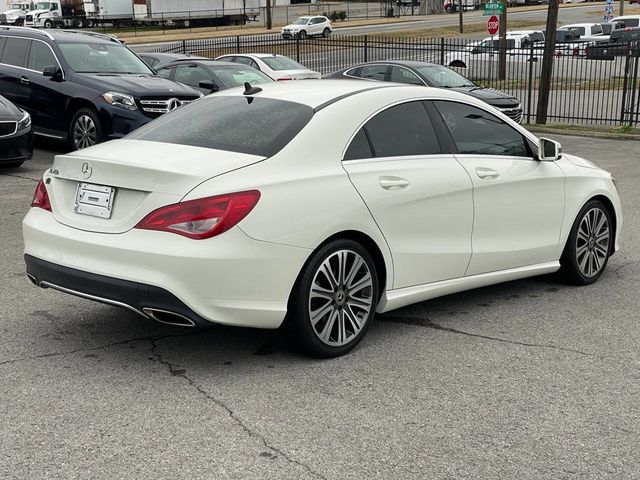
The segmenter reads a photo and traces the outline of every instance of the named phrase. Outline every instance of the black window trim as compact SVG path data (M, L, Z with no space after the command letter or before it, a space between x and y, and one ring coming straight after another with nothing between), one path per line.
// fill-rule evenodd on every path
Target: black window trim
M465 154L457 152L457 146L449 129L445 126L442 134L449 139L448 143L451 142L452 154L466 157L470 156L495 157L500 157L516 159L527 161L536 160L536 155L532 145L532 141L529 137L502 120L492 112L482 106L463 102L451 99L430 99L431 106L440 118L438 128L442 128L442 125L446 125L443 117L435 104L436 101L441 102L447 102L460 104L477 108L488 114L493 116L502 121L504 125L510 128L520 135L523 139L527 150L530 155L527 157L511 155L481 154L479 153ZM435 121L432 121L435 127Z
M62 78L64 81L65 74L58 57L52 47L46 42L40 39L26 37L13 35L0 35L0 37L8 39L11 38L17 38L30 41L37 41L45 44L49 48L53 55L58 65L58 67L62 73ZM7 64L0 62L0 65L11 67L29 71L42 75L43 71L38 71L24 67ZM30 43L26 53L25 62L26 60L28 65L28 60L31 48L31 43ZM6 41L5 44L6 47Z

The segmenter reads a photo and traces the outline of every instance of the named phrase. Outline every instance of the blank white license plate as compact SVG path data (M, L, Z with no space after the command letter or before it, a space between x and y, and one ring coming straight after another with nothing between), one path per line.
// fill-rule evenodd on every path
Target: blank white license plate
M108 219L111 217L115 188L111 187L84 183L79 183L74 208L75 213Z

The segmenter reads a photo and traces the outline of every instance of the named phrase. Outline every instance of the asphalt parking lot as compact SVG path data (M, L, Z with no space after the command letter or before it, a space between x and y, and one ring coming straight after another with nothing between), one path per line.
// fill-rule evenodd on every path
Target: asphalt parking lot
M441 298L378 316L361 345L346 357L318 362L289 351L276 332L215 326L200 330L173 329L138 317L132 313L32 286L24 275L20 223L30 204L37 181L60 146L40 143L34 160L17 169L0 171L0 406L0 478L5 479L412 479L605 479L637 478L640 471L640 188L639 144L634 141L557 136L565 151L590 158L617 176L625 215L621 247L598 283L582 288L564 286L551 276L519 281Z

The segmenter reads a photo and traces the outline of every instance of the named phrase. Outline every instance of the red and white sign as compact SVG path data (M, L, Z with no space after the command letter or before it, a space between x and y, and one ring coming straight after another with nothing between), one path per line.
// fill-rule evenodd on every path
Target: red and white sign
M489 34L489 35L493 36L498 32L499 28L499 17L494 15L489 18L487 24L487 30Z

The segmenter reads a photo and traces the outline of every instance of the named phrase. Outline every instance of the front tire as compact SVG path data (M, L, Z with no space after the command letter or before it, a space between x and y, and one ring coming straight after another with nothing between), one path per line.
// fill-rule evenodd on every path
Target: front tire
M0 168L17 168L21 166L24 162L22 161L16 161L18 162L14 162L0 163Z
M50 20L45 20L44 24L44 28L49 29L51 29L53 26L53 22Z
M369 252L359 244L351 240L335 240L320 248L307 263L295 285L290 302L286 325L291 343L305 352L317 357L334 357L346 354L362 340L375 313L379 296L379 284L375 264Z
M301 30L298 34L298 39L301 40L305 40L307 36L307 32L305 30Z
M103 141L103 132L97 114L94 110L88 108L84 108L77 111L70 122L69 133L69 145L72 151L92 146Z
M568 282L575 285L588 285L593 283L600 277L606 266L612 249L613 233L613 225L611 214L606 206L600 200L591 200L580 211L574 223L561 258L561 273Z

